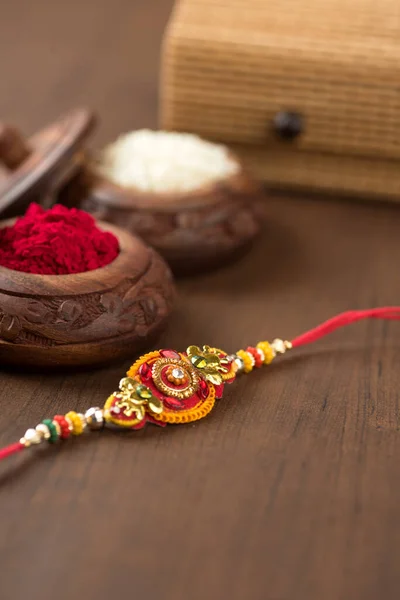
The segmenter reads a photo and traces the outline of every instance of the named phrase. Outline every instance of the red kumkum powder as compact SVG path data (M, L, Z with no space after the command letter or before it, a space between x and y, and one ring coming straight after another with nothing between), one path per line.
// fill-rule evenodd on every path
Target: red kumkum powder
M0 265L14 270L37 274L60 275L86 272L108 265L116 258L119 252L119 244L117 239L112 233L103 231L98 228L93 217L85 212L75 208L70 209L62 205L55 205L47 211L37 204L31 204L25 215L17 219L14 225L0 229Z

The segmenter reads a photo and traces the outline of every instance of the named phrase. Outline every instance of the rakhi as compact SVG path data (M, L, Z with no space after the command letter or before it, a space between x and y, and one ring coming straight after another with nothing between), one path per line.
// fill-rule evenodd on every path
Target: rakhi
M240 373L248 374L263 365L269 365L277 355L284 355L288 351L313 342L338 328L366 318L376 318L394 320L400 320L400 307L386 307L373 309L344 312L290 341L276 339L270 343L263 341L231 355L218 348L189 346L184 353L173 350L159 350L148 353L138 359L130 368L119 384L119 389L109 396L103 407L90 407L84 414L73 411L44 420L34 428L30 428L19 441L0 450L0 460L18 452L46 441L52 443L67 439L72 435L80 435L86 430L101 430L107 425L135 430L142 429L148 422L160 426L193 422L208 415L217 401L222 398L225 385L233 382Z

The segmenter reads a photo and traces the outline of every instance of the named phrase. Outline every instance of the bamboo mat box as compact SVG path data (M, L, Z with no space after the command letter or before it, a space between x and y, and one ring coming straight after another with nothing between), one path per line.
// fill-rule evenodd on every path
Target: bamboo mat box
M322 190L353 195L400 200L400 0L243 0L182 0L176 4L164 37L161 83L161 127L170 130L194 132L204 137L229 144L265 183L275 187Z

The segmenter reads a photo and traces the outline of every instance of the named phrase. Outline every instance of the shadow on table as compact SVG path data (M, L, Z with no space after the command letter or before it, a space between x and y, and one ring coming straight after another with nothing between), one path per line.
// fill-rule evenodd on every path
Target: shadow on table
M306 258L302 249L301 241L295 231L279 221L268 220L265 224L261 233L244 255L237 257L235 261L208 273L179 280L178 287L201 294L213 295L244 294L291 285L294 276L298 277L306 267Z

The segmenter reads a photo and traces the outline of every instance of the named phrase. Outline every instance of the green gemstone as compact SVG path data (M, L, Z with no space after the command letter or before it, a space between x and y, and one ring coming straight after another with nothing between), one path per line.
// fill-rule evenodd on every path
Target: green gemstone
M57 429L55 425L51 419L45 419L41 422L48 427L50 434L49 443L54 443L58 441L58 434Z
M201 356L196 355L191 357L191 361L194 366L199 369L202 369L206 367L207 366L207 362L205 358Z
M152 396L152 392L145 386L140 385L136 388L136 392L139 397L143 399L150 399Z

